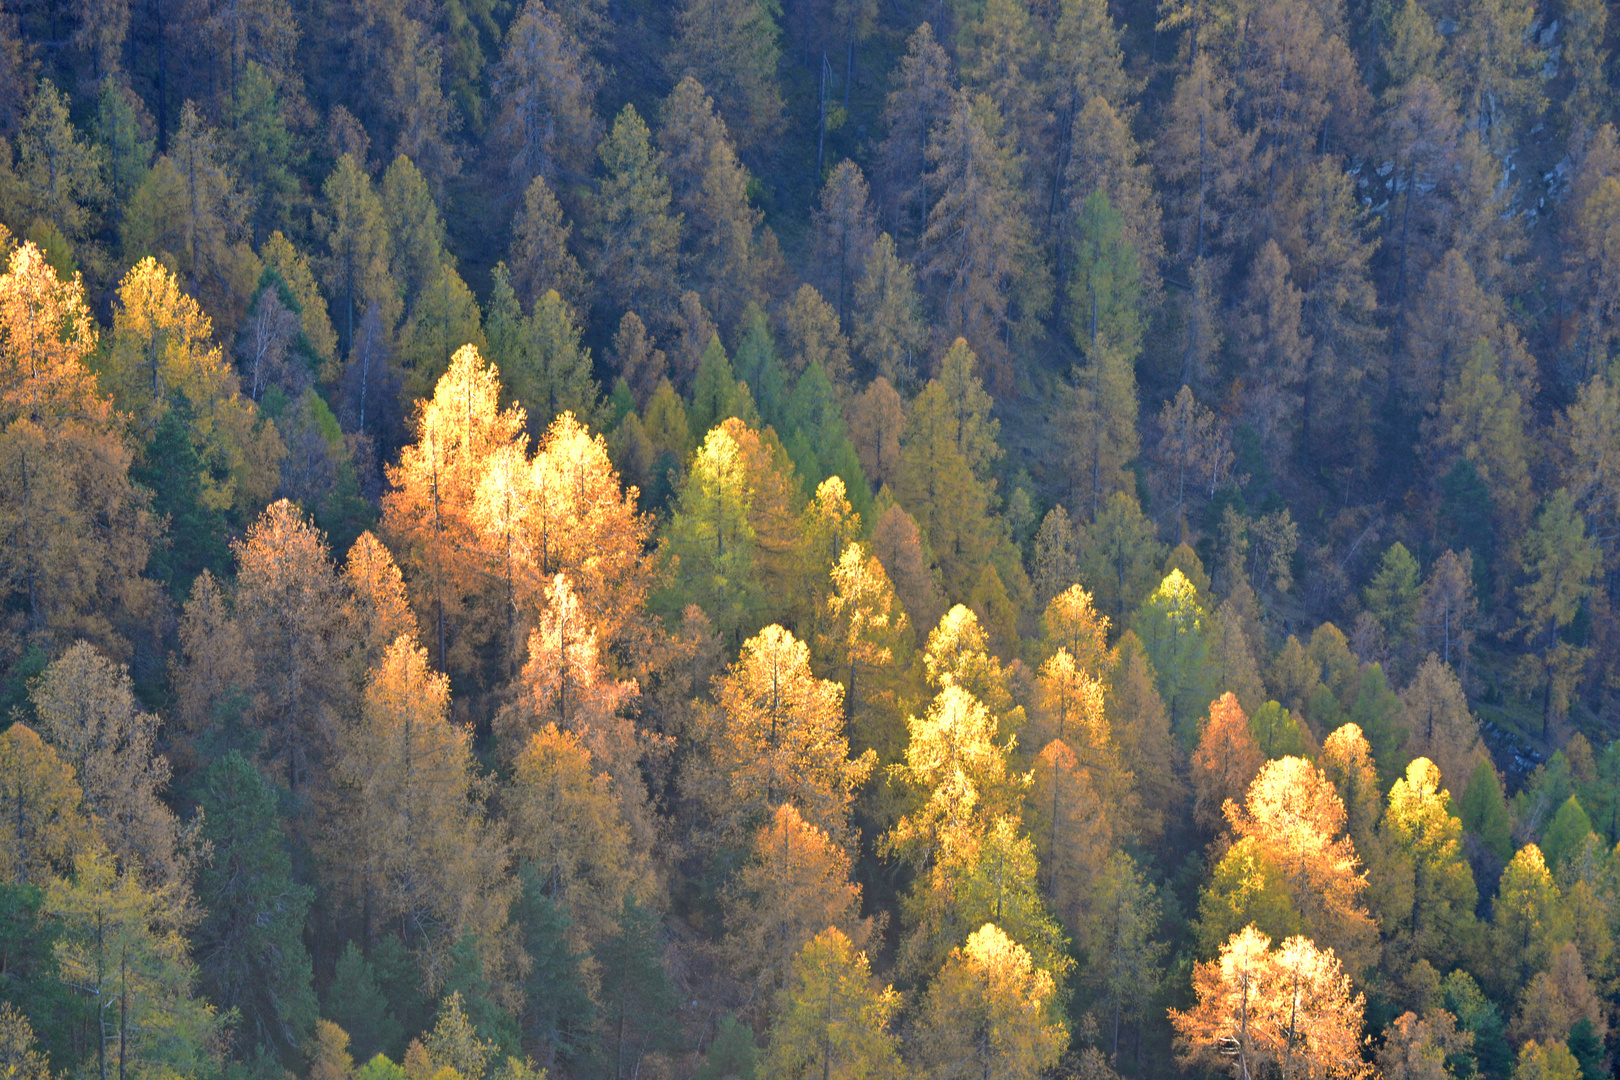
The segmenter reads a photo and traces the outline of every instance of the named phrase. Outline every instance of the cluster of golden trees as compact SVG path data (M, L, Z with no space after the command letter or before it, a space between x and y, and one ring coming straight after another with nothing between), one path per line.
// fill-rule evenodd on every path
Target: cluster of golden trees
M1345 0L832 0L409 2L405 0L79 1L0 11L0 734L0 1073L331 1080L530 1080L537 1075L1008 1078L1229 1070L1238 1079L1601 1080L1620 973L1620 742L1611 740L1620 584L1619 168L1607 10L1594 0Z

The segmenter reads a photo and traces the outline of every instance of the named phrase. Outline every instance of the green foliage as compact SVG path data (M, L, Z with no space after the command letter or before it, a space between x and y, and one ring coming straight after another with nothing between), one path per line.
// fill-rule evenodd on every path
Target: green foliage
M314 1028L317 1011L310 960L302 940L303 924L315 891L294 881L277 810L278 794L242 754L232 751L204 772L198 793L203 815L202 838L212 846L212 859L200 870L196 892L207 914L192 936L192 949L199 961L203 986L210 1000L224 1008L238 1011L239 1031L254 1043L271 1047L288 1061Z
M702 1064L694 1074L692 1080L754 1080L760 1056L753 1031L728 1013L717 1024L714 1038L710 1043Z
M0 967L0 1001L9 1002L30 1018L35 1035L56 1073L65 1073L75 1064L76 1028L90 1018L85 999L74 993L62 979L55 948L62 931L60 925L44 918L44 890L32 885L0 881Z
M800 376L783 410L780 431L786 435L785 448L793 461L806 497L812 496L823 480L836 474L844 481L846 496L865 522L873 519L872 493L855 447L850 438L832 385L819 361L814 361Z
M1511 819L1503 787L1495 768L1489 761L1482 760L1476 765L1459 804L1459 814L1465 829L1479 840L1483 846L1499 863L1505 863L1512 853Z
M1373 752L1381 780L1387 785L1401 772L1404 762L1399 752L1407 737L1403 719L1404 711L1398 697L1391 688L1381 665L1374 663L1362 669L1355 691L1354 703L1349 709L1348 719L1360 726Z
M1306 734L1295 717L1276 701L1267 701L1248 718L1248 728L1262 752L1268 759L1275 759L1285 756L1304 756L1306 749Z
M663 963L663 952L658 914L627 896L618 917L618 931L594 949L595 958L600 965L602 982L601 1007L606 1033L598 1051L604 1065L617 1077L628 1074L643 1054L668 1046L676 1033L674 1012L678 1002Z
M1489 1080L1503 1080L1511 1074L1513 1057L1504 1034L1505 1025L1497 1006L1487 998L1469 973L1460 969L1447 975L1441 984L1444 1007L1456 1017L1460 1028L1473 1036L1471 1069L1459 1069L1455 1074L1460 1076L1475 1071Z
M1385 552L1378 571L1362 594L1368 610L1378 619L1392 648L1402 648L1409 642L1415 631L1421 590L1420 569L1416 560L1404 546L1397 541Z
M1195 586L1178 570L1172 571L1134 614L1130 625L1142 642L1157 677L1157 686L1166 708L1172 730L1189 749L1197 740L1197 721L1207 710L1214 697L1213 673L1208 662L1207 615L1197 601Z
M500 372L514 399L525 408L532 431L543 431L558 414L571 411L582 424L595 429L598 419L600 390L593 377L593 364L590 350L581 345L579 329L574 324L573 315L556 290L548 290L537 299L532 313L521 325L516 342Z
M1077 213L1075 249L1069 287L1068 318L1071 336L1089 358L1096 349L1114 349L1129 362L1140 352L1143 332L1143 279L1140 258L1123 233L1123 220L1103 190L1096 190L1087 197Z
M152 511L169 519L166 542L152 553L150 573L168 586L179 600L189 596L192 581L205 569L220 579L228 576L231 566L225 512L212 506L204 499L202 479L204 468L211 468L216 480L223 479L224 469L210 466L199 457L190 433L191 407L183 398L176 398L165 412L141 454L141 460L131 467L131 479L152 493Z
M376 971L354 942L350 940L339 957L333 981L327 992L323 1015L336 1023L350 1035L352 1052L359 1059L380 1058L389 1053L397 1055L403 1051L405 1031L391 1010L389 1001L378 982Z
M441 995L441 1007L454 996L459 998L460 1007L482 1042L493 1047L502 1057L519 1054L519 1032L516 1020L492 999L494 987L486 976L476 937L470 933L462 935L452 950L449 969Z
M787 399L786 375L764 312L754 303L750 303L742 315L741 329L735 349L735 366L737 378L747 384L764 423L781 428L783 424L783 412Z
M1604 1048L1589 1017L1581 1017L1572 1027L1566 1040L1566 1046L1580 1066L1582 1080L1604 1080L1611 1075L1604 1062Z
M521 930L523 946L532 963L523 983L524 1007L520 1020L525 1045L539 1049L541 1063L551 1068L560 1060L576 1064L585 1058L592 1043L595 1026L596 1008L585 983L586 954L576 951L569 938L570 919L566 912L544 891L544 883L533 865L526 862L519 870L522 889L514 915Z
M687 416L692 438L696 442L701 442L715 425L734 414L737 397L737 382L730 362L717 334L709 341L703 353L693 384L691 404Z
M1559 809L1542 838L1541 847L1549 867L1555 871L1562 866L1566 859L1580 849L1586 839L1593 831L1592 823L1576 795L1571 795Z

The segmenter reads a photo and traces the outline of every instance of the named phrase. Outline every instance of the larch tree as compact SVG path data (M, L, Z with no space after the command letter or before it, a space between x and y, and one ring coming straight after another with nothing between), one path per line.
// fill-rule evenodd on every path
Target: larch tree
M522 205L513 221L513 237L509 254L512 281L518 300L531 308L547 290L556 290L576 313L582 316L588 311L589 285L579 263L570 248L574 226L566 220L561 206L543 175L537 175L524 193Z
M1250 927L1232 936L1215 959L1195 965L1193 983L1197 1003L1187 1011L1170 1010L1178 1057L1184 1063L1200 1062L1229 1071L1240 1080L1274 1069L1284 1077L1325 1076L1343 1079L1367 1076L1372 1069L1363 1057L1363 996L1355 992L1332 949L1321 950L1306 937L1291 937L1273 951L1269 937Z
M1377 301L1369 265L1377 244L1366 237L1368 222L1354 195L1353 178L1326 158L1311 165L1300 190L1303 205L1297 247L1287 256L1302 289L1301 334L1311 342L1300 384L1301 445L1308 454L1340 457L1349 446L1332 451L1333 441L1348 434L1348 424L1365 412L1377 372L1376 349L1383 337L1375 323Z
M16 173L28 208L52 222L74 239L85 237L95 221L95 211L104 196L94 147L75 130L69 114L69 101L48 78L40 83L17 130L19 157Z
M1491 982L1504 988L1525 985L1533 973L1549 967L1557 950L1571 937L1571 929L1562 902L1563 896L1538 846L1533 843L1520 847L1502 872L1492 910L1492 923L1489 940L1498 965L1491 971Z
M858 275L870 262L876 237L875 216L869 204L870 192L865 178L855 162L846 159L835 166L822 188L819 204L812 213L816 240L816 272L821 293L830 298L846 331L852 331Z
M1140 1024L1148 1015L1163 977L1161 966L1167 947L1159 937L1162 908L1156 889L1128 854L1117 850L1110 855L1094 886L1090 907L1092 915L1077 940L1091 961L1085 978L1099 993L1104 1016L1111 1020L1111 1053L1118 1055L1122 1023L1132 1021Z
M544 725L557 724L570 733L578 735L596 763L612 780L612 789L621 806L622 815L642 851L651 845L655 831L642 773L643 761L659 756L659 741L638 729L627 715L640 692L636 680L615 678L607 671L599 645L599 629L583 609L565 574L559 574L544 588L545 605L528 637L528 658L512 688L515 698L495 717L494 726L509 753L517 751Z
M1053 141L1051 127L1053 120L1044 107L1041 64L1040 25L1022 0L989 0L971 16L961 19L958 30L957 57L964 88L991 101L1011 128L1011 139L1030 160L1030 179L1034 205L1048 201L1044 189L1052 180Z
M501 107L496 119L514 192L523 190L528 203L535 179L546 185L575 184L587 173L599 126L594 107L596 73L577 34L561 12L537 0L532 0L524 5L508 28L500 62L493 79Z
M150 256L133 267L120 282L109 353L100 377L119 408L133 415L137 437L149 441L168 409L181 401L190 411L188 427L199 458L226 465L223 483L207 467L199 472L204 503L214 509L234 508L241 514L265 503L276 489L283 450L272 426L264 424L253 404L241 395L237 375L212 339L213 325L196 301L181 291L178 280Z
M1230 803L1225 813L1237 837L1252 840L1260 854L1278 868L1282 880L1311 937L1334 950L1358 971L1367 961L1377 929L1365 906L1365 877L1353 842L1345 832L1346 812L1333 784L1321 771L1303 758L1286 757L1264 764L1250 785L1242 808Z
M292 791L323 782L332 760L341 719L355 702L344 664L342 587L323 536L291 502L282 499L268 508L235 546L238 568L234 612L245 641L251 642L255 659L248 720L266 736L260 753L279 764Z
M1119 218L1120 239L1137 256L1143 302L1150 307L1160 299L1163 290L1158 267L1164 256L1160 206L1152 182L1151 166L1140 160L1141 152L1129 126L1128 115L1118 111L1123 107L1098 93L1080 102L1068 134L1068 161L1064 168L1061 191L1069 213L1062 221L1065 243L1073 242L1071 232L1079 222L1075 217L1089 198L1100 193ZM1079 12L1079 20L1110 19L1105 9L1090 1L1067 4L1068 9Z
M942 364L940 377L932 379L913 403L901 439L900 471L894 489L896 501L912 513L940 566L948 595L964 598L998 540L997 523L990 515L993 493L989 484L988 469L1000 452L995 441L999 423L989 418L990 400L973 371L975 357L960 339Z
M894 240L884 232L874 242L854 291L854 315L850 332L856 353L871 369L897 387L908 388L919 378L918 361L926 336L926 329L913 266L899 258Z
M184 1074L221 1068L219 1041L226 1032L226 1019L194 992L196 972L182 928L185 920L169 890L145 888L135 873L119 873L104 850L92 842L79 851L72 877L50 882L43 909L61 930L55 949L61 979L91 1000L87 1021L96 1048L92 1059L99 1070L126 1075L147 1069Z
M890 987L879 989L872 977L866 955L837 926L829 926L805 944L794 959L791 981L780 996L771 1025L771 1047L763 1064L762 1075L770 1080L788 1080L797 1076L820 1075L826 1080L886 1080L903 1074L896 1039L887 1029L899 1007L899 995Z
M935 625L945 610L945 600L931 556L914 519L901 506L893 505L883 512L873 530L873 551L890 575L902 605L915 626L920 629Z
M450 258L446 248L447 229L427 179L410 158L402 154L396 157L383 173L378 193L382 210L382 222L388 238L389 275L400 290L406 318L414 318L425 296Z
M1169 714L1172 729L1185 745L1194 742L1194 723L1207 702L1214 697L1208 654L1209 621L1193 584L1180 569L1173 569L1144 601L1132 620L1132 627L1144 645L1158 679L1159 690Z
M1253 647L1245 630L1242 612L1229 598L1218 607L1209 623L1209 656L1214 689L1235 694L1246 713L1252 716L1265 705L1265 696Z
M1406 775L1392 785L1382 826L1387 852L1399 861L1402 885L1410 888L1410 907L1405 911L1384 911L1383 932L1397 939L1411 959L1426 958L1438 966L1447 966L1468 947L1474 926L1473 911L1478 899L1471 871L1462 849L1462 824L1452 813L1449 792L1441 787L1441 771L1426 757L1417 757L1407 766Z
M1067 298L1065 312L1071 337L1089 361L1095 363L1103 353L1112 352L1129 364L1140 354L1144 326L1143 295L1145 281L1141 257L1123 228L1123 220L1107 192L1097 188L1074 208L1065 270Z
M704 86L689 75L682 78L661 106L657 142L666 162L674 208L680 213L682 230L681 260L686 280L723 325L731 325L752 297L755 234L763 215L748 202L749 176L736 154L729 131Z
M503 372L513 400L523 406L532 425L544 426L563 413L570 413L590 424L597 410L600 390L593 377L591 350L580 343L581 332L574 311L555 289L548 289L536 298L531 314L522 323Z
M690 74L717 96L720 113L746 146L756 146L781 130L783 103L777 77L779 59L778 32L772 8L752 0L683 0L675 22L675 37L665 65L675 78Z
M797 958L816 936L832 930L854 948L864 948L873 933L872 920L859 918L861 888L850 880L850 856L831 835L804 820L791 803L782 803L753 835L749 860L737 872L724 891L726 934L723 949L733 969L750 983L751 1008L762 1013L793 984Z
M1475 593L1472 551L1465 548L1461 555L1449 549L1433 562L1421 588L1418 622L1425 644L1443 664L1466 672L1478 618L1478 603Z
M341 573L345 594L344 608L345 630L353 651L351 670L357 690L362 690L368 673L382 658L388 648L401 634L417 638L419 630L401 572L386 548L369 530L357 538L345 558Z
M343 347L353 351L360 322L371 302L377 303L387 332L391 333L402 312L398 289L389 272L389 239L385 231L382 204L363 165L345 153L323 185L325 209L320 218L329 254L323 264L323 280L336 305L337 327Z
M1074 368L1074 385L1066 390L1066 407L1059 418L1073 478L1070 491L1075 506L1094 519L1113 494L1133 491L1135 484L1130 469L1139 452L1137 385L1130 357L1104 339L1091 343L1085 363Z
M486 973L498 976L506 970L505 943L512 886L503 873L507 852L496 827L484 819L481 805L486 784L479 777L467 732L450 722L449 678L429 670L426 651L403 636L391 645L366 687L360 722L345 734L335 769L343 784L345 809L333 842L347 853L350 892L376 922L399 932L416 957L424 981L430 989L444 985L456 942L466 933L475 934Z
M1116 626L1125 626L1128 617L1162 580L1160 572L1166 549L1158 540L1152 523L1144 516L1133 491L1115 491L1107 500L1093 521L1088 522L1080 545L1079 560L1080 582L1091 591L1098 606Z
M923 21L908 38L906 54L900 60L884 110L886 137L881 149L882 177L886 204L892 223L889 231L906 241L919 239L931 216L931 199L925 178L928 171L928 148L932 132L950 113L954 101L955 81L949 57L937 40L931 24Z
M1142 809L1135 830L1144 843L1161 834L1165 822L1184 812L1188 788L1180 773L1183 752L1172 735L1166 710L1156 688L1150 660L1136 635L1127 629L1112 652L1104 704L1123 761L1131 770Z
M550 724L531 735L514 760L511 776L501 794L510 829L512 855L529 870L534 886L568 917L567 937L576 946L596 944L614 931L621 901L628 894L651 900L654 883L644 852L636 852L633 835L623 816L614 780L577 735Z
M1057 987L1051 973L1035 967L1028 951L1007 937L1000 928L988 922L953 952L927 992L919 1019L923 1065L927 1076L945 1079L969 1074L999 1080L1031 1080L1056 1063L1068 1043L1068 1033L1062 1022L1051 1014Z
M632 310L622 317L609 354L611 368L630 388L637 408L645 410L667 369L667 358L647 329L646 323Z
M1050 308L1052 293L1051 278L1024 205L1019 168L1002 131L1002 119L992 101L958 92L946 118L931 133L927 153L930 166L926 180L930 201L927 226L920 243L922 280L930 287L946 333L966 337L977 352L988 358L998 385L1010 386L1013 372L1008 351L1011 341L1028 341Z
M1155 145L1155 163L1158 173L1173 189L1166 201L1167 231L1177 239L1177 255L1193 268L1245 231L1242 184L1246 165L1253 153L1256 135L1239 127L1233 104L1235 89L1230 76L1207 51L1195 51L1190 68L1178 78L1162 133ZM1191 381L1184 360L1182 382Z
M939 690L953 686L964 690L991 710L1006 733L1022 724L1021 715L1013 715L1016 707L1011 691L1008 668L992 653L989 636L977 613L965 605L958 604L952 607L929 634L924 647L922 668L930 687Z
M1599 551L1587 536L1583 522L1576 512L1569 490L1560 488L1547 499L1534 526L1523 540L1522 563L1526 581L1517 591L1518 630L1527 644L1538 651L1523 660L1529 685L1540 685L1544 736L1555 715L1561 716L1566 708L1571 689L1586 664L1587 650L1567 642L1559 632L1573 620L1588 595L1601 560Z
M5 799L4 844L0 846L0 877L10 883L40 887L71 869L77 853L91 843L90 828L80 809L82 794L69 764L29 726L18 721L0 734L0 796Z
M1431 654L1401 694L1408 736L1404 752L1429 759L1435 764L1447 786L1459 791L1464 788L1479 761L1489 759L1481 738L1478 723L1469 708L1463 688L1455 673Z
M1064 743L1074 755L1079 766L1088 772L1108 811L1128 814L1133 775L1119 757L1104 706L1105 688L1096 676L1078 667L1067 650L1061 648L1041 665L1037 678L1035 722L1027 728L1032 742L1043 747L1055 741Z
M1319 766L1335 787L1346 810L1346 832L1364 857L1370 858L1378 841L1374 831L1382 816L1381 788L1370 748L1359 726L1348 722L1336 729L1323 740Z
M891 759L900 753L898 725L903 663L910 652L912 628L882 563L862 543L848 543L831 572L831 589L827 599L826 625L820 645L833 659L835 672L844 690L844 702L851 736L864 748L878 749L880 759Z
M1096 609L1093 596L1077 583L1072 583L1048 601L1041 618L1042 650L1067 652L1076 668L1100 679L1112 663L1107 645L1110 620Z
M1116 821L1093 776L1064 741L1052 739L1035 758L1032 781L1026 799L1025 817L1040 865L1040 889L1047 904L1076 940L1089 929L1094 893L1114 844L1116 828L1124 828L1125 822Z
M1195 794L1195 818L1206 830L1215 831L1225 824L1223 808L1227 803L1240 801L1264 763L1264 757L1249 731L1247 718L1233 693L1227 692L1211 703L1207 719L1203 722L1196 750L1192 756L1192 783Z
M605 173L597 187L588 233L595 244L597 284L613 302L610 306L634 310L661 325L674 317L677 297L674 291L681 222L671 209L671 190L661 153L654 149L648 127L632 105L625 105L597 150Z
M482 313L471 290L451 263L447 260L439 264L416 299L416 303L399 333L398 363L405 377L405 391L414 398L427 398L438 379L445 374L458 350L469 345L481 351L488 350L482 327Z
M675 584L684 600L701 606L726 634L737 634L753 618L758 599L757 567L755 561L756 534L750 517L754 496L750 486L742 448L727 426L712 428L691 460L669 527L662 541L661 554L675 563Z
M876 764L873 752L851 761L843 722L842 689L837 683L816 678L809 668L809 647L780 626L769 626L744 644L741 655L716 685L717 706L709 712L705 735L710 815L729 829L748 826L779 803L792 803L807 822L842 840L846 833L848 812L856 790Z
M796 378L814 365L819 365L834 383L847 386L851 380L851 364L848 352L848 343L842 331L837 310L825 300L814 286L807 284L800 286L783 312L784 356L788 373Z
M1291 283L1289 261L1274 241L1268 240L1251 264L1242 303L1236 316L1234 342L1249 371L1250 413L1274 453L1285 453L1292 447L1301 404L1306 361L1314 344L1301 330L1302 293Z
M602 435L593 435L573 412L563 411L547 424L533 458L524 459L515 440L502 443L488 459L491 467L479 480L471 515L480 528L485 569L503 577L510 558L519 577L510 595L522 620L532 619L542 605L541 595L559 573L566 573L587 618L606 648L619 643L635 624L650 586L649 562L644 552L651 524L637 511L635 489L622 487ZM508 512L500 509L507 487L521 503ZM499 461L512 477L502 485L493 475ZM513 530L511 552L506 551L508 529ZM523 414L509 411L506 418L521 421Z
M226 147L220 131L208 125L194 105L188 102L180 111L181 125L168 141L167 149L132 200L124 216L124 245L131 254L163 256L165 262L173 264L191 294L224 325L234 326L243 313L243 302L251 292L257 263L248 245L247 202L226 158Z
M878 489L892 482L898 475L900 463L900 438L905 422L904 404L893 383L883 375L878 375L862 392L854 396L848 407L849 434L859 456L863 471L871 484Z
M467 600L476 592L475 563L460 555L477 547L470 513L486 459L497 449L524 441L525 416L519 408L502 409L499 372L485 362L471 345L458 350L429 400L418 401L413 419L415 442L403 448L398 463L387 468L392 489L383 499L382 534L398 547L420 624L425 628L441 669L450 669L452 647L456 652L454 666L470 665L472 644L467 641Z
M1472 1032L1458 1028L1456 1017L1440 1008L1425 1013L1422 1018L1409 1011L1395 1018L1385 1029L1384 1045L1378 1049L1377 1062L1383 1075L1393 1080L1438 1080L1447 1074L1446 1062L1452 1055L1471 1054L1473 1047Z
M82 807L122 873L135 873L151 888L167 887L182 890L194 867L188 837L161 798L169 779L169 760L156 752L159 718L138 708L128 671L105 657L89 644L81 641L48 666L31 689L30 698L42 732L72 771L84 794Z

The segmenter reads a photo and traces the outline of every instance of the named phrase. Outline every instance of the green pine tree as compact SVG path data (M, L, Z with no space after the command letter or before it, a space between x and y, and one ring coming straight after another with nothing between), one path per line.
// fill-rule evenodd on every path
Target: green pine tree
M358 1059L367 1060L375 1056L402 1053L405 1033L378 981L375 970L354 942L349 941L338 959L333 981L327 992L323 1014L350 1035L352 1052Z
M278 813L278 794L245 757L233 750L203 773L198 795L202 813L202 838L212 846L212 859L198 872L198 898L207 913L191 939L207 995L217 1006L239 1012L239 1033L256 1044L270 1047L289 1061L313 1029L317 1014L311 963L302 941L303 924L315 891L295 882Z

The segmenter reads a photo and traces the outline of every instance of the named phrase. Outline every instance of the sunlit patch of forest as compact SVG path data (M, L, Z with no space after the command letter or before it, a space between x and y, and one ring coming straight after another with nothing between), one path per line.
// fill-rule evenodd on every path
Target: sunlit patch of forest
M1591 0L0 0L0 1080L1193 1080L1606 1080L1620 1054L1620 439L1620 140L1607 4Z

